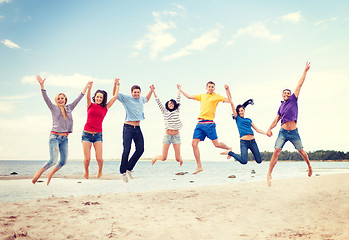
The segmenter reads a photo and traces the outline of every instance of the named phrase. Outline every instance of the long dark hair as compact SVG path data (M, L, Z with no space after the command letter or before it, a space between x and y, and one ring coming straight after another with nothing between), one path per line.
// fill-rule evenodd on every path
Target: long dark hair
M103 107L106 107L107 101L107 92L103 90L97 90L92 98L93 102L95 102L95 97L97 94L98 93L102 93L103 97L103 100L101 104L99 104Z
M171 112L176 110L181 105L174 100L175 99L171 99L165 103L165 106L167 110ZM173 110L172 108L171 110L168 106L169 102L172 102L174 106Z
M249 104L253 105L254 103L253 99L250 99L246 101L241 105L240 103L236 108L236 110L238 117L239 115L239 109L242 107L244 110Z

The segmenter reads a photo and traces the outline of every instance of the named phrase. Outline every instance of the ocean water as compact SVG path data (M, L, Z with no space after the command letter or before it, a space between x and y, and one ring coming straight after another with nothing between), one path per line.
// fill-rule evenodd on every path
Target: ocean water
M82 177L78 179L53 178L49 186L46 186L46 178L41 179L45 182L39 182L34 185L31 182L31 178L35 173L45 162L43 161L0 161L0 177L5 176L9 176L11 172L18 172L17 176L30 177L30 179L0 180L0 201L17 201L38 199L52 197L81 196L96 195L112 193L139 192L159 190L191 188L202 186L229 184L242 184L243 182L264 181L269 167L269 162L265 162L258 164L254 162L250 162L246 165L231 161L203 162L204 171L196 175L190 174L195 170L196 166L195 161L185 161L182 167L175 161L156 162L153 167L149 161L139 161L136 166L133 173L134 179L128 183L124 183L121 179L112 180L84 179L83 174L84 170L82 161L71 161L54 175L78 175ZM273 180L280 179L302 177L307 177L307 167L304 161L296 162L287 162L279 161L273 172ZM349 173L349 162L312 162L313 172L313 176L320 175L342 173ZM115 175L119 176L119 161L104 161L103 175ZM90 176L95 175L97 171L97 166L96 161L91 161L90 168ZM181 175L175 175L179 172L188 172L187 174ZM227 177L235 174L236 178L229 178Z

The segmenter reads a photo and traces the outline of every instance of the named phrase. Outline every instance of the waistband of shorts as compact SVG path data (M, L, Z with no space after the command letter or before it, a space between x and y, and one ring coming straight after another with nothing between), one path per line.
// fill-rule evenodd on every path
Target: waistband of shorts
M94 133L83 130L83 133L87 134L94 135L102 134L102 132L94 132Z
M210 124L215 123L213 122L215 121L211 120L200 119L198 122L198 124Z
M287 130L281 127L280 130L281 131L289 132L293 132L298 131L298 128L296 128L292 130Z

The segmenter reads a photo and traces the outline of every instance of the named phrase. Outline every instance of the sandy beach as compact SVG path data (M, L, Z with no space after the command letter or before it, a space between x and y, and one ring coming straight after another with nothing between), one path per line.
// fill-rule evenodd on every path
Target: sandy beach
M274 180L271 187L266 186L266 182L232 183L228 185L201 187L183 190L172 190L152 192L111 194L95 196L52 198L20 202L0 202L0 222L1 226L0 239L156 239L290 239L349 239L349 174L335 174L292 179Z

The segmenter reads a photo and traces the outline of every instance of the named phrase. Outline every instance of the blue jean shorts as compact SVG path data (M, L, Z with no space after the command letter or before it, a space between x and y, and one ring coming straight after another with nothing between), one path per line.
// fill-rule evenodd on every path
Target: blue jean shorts
M89 133L85 131L83 131L82 134L82 142L88 142L92 143L99 142L103 142L102 136L102 132L91 134L93 133Z
M279 132L279 134L275 144L275 148L280 149L282 149L284 145L287 141L290 141L298 151L302 150L303 148L300 136L299 137L298 129L290 130L286 130L282 128L281 128Z
M165 134L163 138L163 143L170 144L181 144L181 140L180 135L179 133L175 135L170 135L166 133Z
M195 131L194 129L193 139L199 139L202 141L204 141L207 136L210 140L214 140L218 139L216 131L216 124L214 123L204 124L198 123L196 126Z

